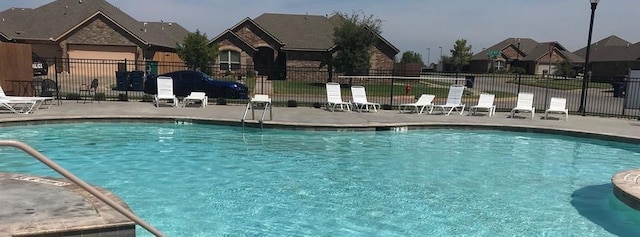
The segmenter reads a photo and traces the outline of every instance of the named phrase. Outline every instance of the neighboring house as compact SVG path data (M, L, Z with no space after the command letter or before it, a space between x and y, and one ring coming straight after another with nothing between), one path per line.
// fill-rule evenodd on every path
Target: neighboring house
M343 18L336 14L330 17L326 16L308 15L278 14L265 13L254 19L246 18L212 39L210 43L219 43L219 55L220 71L239 73L247 73L238 70L255 70L261 75L266 75L271 79L306 79L328 76L331 67L325 63L338 51L333 41L334 28L338 26ZM394 57L400 51L377 33L378 40L371 50L372 55L370 63L372 70L392 70L394 66ZM306 68L303 70L294 70L297 68Z
M589 59L591 66L592 80L597 81L602 81L621 80L629 73L629 69L640 69L640 42L633 44L614 35L610 36L592 44L590 51ZM586 47L576 50L575 54L586 57Z
M175 52L176 45L190 32L176 23L168 22L140 22L104 0L57 0L34 9L22 8L10 8L0 13L0 40L8 42L31 44L33 51L41 57L56 58L112 60L126 60L132 62L139 62L148 60L177 62L181 61ZM80 69L68 64L63 64L56 71L65 71L71 73L81 73L88 68ZM143 70L145 65L139 64L135 69L130 67L126 70ZM100 70L106 70L102 66Z
M558 65L566 61L571 62L576 69L581 67L584 62L583 58L573 53L566 50L566 48L557 42L546 42L540 43L532 39L526 38L508 38L472 56L470 64L470 72L479 73L508 71L514 67L519 67L524 69L525 73L530 74L541 74L545 75L549 73L553 74L556 72Z

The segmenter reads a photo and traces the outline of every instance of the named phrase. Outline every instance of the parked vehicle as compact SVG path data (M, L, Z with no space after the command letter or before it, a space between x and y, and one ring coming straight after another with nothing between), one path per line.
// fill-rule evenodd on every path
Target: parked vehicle
M32 53L32 62L33 74L34 76L38 76L47 75L48 73L48 62L37 55L38 54Z
M147 76L144 85L144 92L148 94L157 94L157 82L156 78L159 76L165 76L173 78L174 94L177 96L186 96L193 92L205 92L209 98L245 99L248 99L249 92L247 86L241 83L237 82L219 79L215 79L204 73L196 71L186 70L176 71L156 76L156 75Z

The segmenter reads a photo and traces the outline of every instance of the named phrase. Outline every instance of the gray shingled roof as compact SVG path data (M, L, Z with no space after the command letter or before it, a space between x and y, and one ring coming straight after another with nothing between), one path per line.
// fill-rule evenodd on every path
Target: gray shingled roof
M326 16L308 15L278 14L269 13L265 13L254 19L253 21L279 40L285 43L284 49L320 50L325 50L333 46L333 33L335 26Z
M167 23L163 24L163 28L159 22L152 22L146 25L147 29L145 33L144 29L145 25L104 0L87 0L83 1L73 0L57 0L34 9L12 8L6 10L0 13L0 17L4 20L0 25L0 31L11 38L20 39L36 39L47 40L51 38L57 39L80 24L98 13L102 13L108 18L118 24L131 34L140 39L143 43L174 48L177 42L181 41L189 32L178 24L174 23L169 24ZM55 24L50 23L55 20Z
M633 44L614 35L608 37L596 42L591 45L590 56L590 61L631 61L640 59L640 43ZM585 47L573 52L577 55L582 57L586 57L586 47Z
M581 56L577 55L574 53L569 51L563 50L560 53L564 55L568 60L574 63L584 63L585 59Z
M553 42L547 42L539 43L532 39L526 38L507 38L499 43L492 46L476 54L472 58L472 60L488 60L487 55L488 51L501 51L506 48L512 46L517 48L518 41L520 43L519 48L524 55L520 60L523 61L537 61L543 55L547 54L549 51L549 44ZM584 62L584 59L580 56L570 52L566 50L564 46L557 42L554 42L556 51L563 55L566 58L573 62L577 63Z
M525 57L521 60L526 61L538 61L540 58L541 57L549 52L549 44L548 42L544 42L542 43L538 43L534 49L530 50L526 57Z
M508 38L504 40L488 48L487 48L472 56L472 60L488 60L487 53L490 51L501 51L506 48L512 45L517 48L518 41L520 43L519 50L524 53L525 57L529 54L529 52L536 48L539 43L532 39L528 38Z

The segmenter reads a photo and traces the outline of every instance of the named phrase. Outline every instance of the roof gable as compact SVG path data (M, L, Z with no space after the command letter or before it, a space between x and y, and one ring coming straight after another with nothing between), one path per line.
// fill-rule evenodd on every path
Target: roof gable
M227 30L221 33L208 42L209 44L220 41L223 36L229 31L233 32L237 36L235 32L240 31L243 27L247 26L253 30L256 30L260 32L253 32L254 34L259 35L264 34L268 39L261 38L266 42L275 44L278 46L275 48L281 48L284 44L283 42L266 30L254 21L249 18L245 18Z
M109 3L105 0L92 0L88 1L68 0L57 0L34 9L28 9L22 10L13 8L4 11L0 13L0 17L4 18L5 22L0 25L0 32L7 34L9 37L19 39L39 39L37 40L59 39L74 31L86 22L91 20L99 14L105 17L138 40L143 44L150 44L163 46L174 47L177 42L173 42L178 38L182 39L189 32L177 24L172 23L171 27L164 28L160 27L145 30L145 27L153 27L148 24L141 23ZM50 24L53 19L56 24Z
M219 41L227 40L231 41L237 46L246 52L253 52L257 51L257 49L240 37L232 31L231 30L227 30L224 32L216 37L216 42L221 42Z
M487 48L472 56L472 60L488 60L487 53L491 51L502 51L507 48L510 47L515 49L519 49L520 56L521 54L523 59L533 50L537 47L539 43L532 39L528 38L508 38L504 40L488 48Z

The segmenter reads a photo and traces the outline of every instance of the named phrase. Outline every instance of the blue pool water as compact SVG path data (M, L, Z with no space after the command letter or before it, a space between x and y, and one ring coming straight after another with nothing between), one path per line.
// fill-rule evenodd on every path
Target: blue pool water
M26 142L89 183L106 188L121 197L138 215L170 236L527 236L636 236L640 231L640 213L624 205L612 195L610 179L615 172L640 167L640 149L635 145L553 135L477 130L428 130L360 132L257 130L208 125L153 123L76 123L0 128L0 139L16 139ZM16 172L58 177L56 173L14 148L0 148L0 172ZM146 231L138 228L138 236L148 236Z

